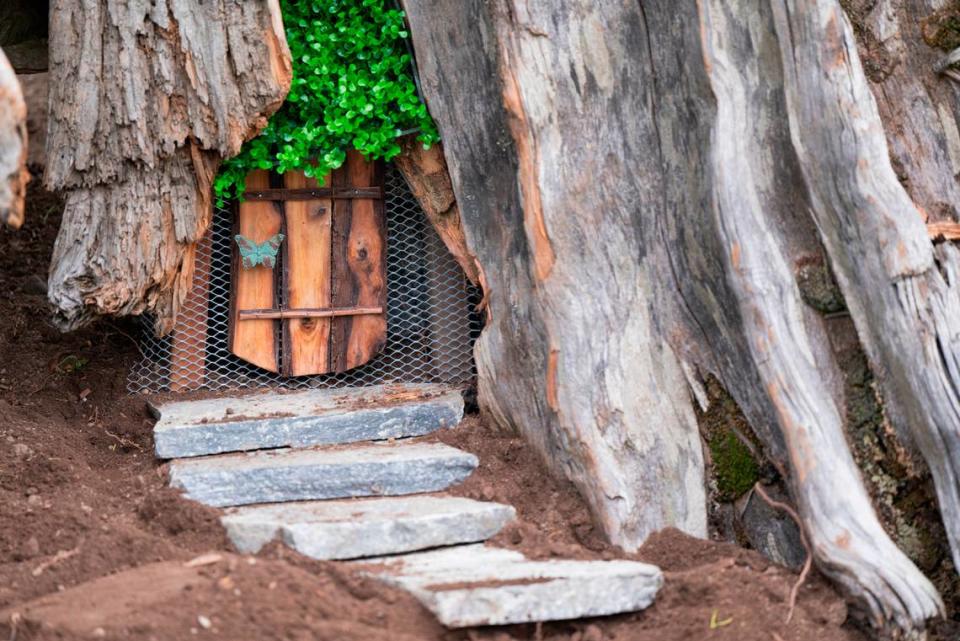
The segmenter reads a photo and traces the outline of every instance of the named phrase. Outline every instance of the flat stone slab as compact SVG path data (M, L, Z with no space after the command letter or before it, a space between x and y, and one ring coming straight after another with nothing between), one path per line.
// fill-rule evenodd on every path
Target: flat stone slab
M482 541L493 536L516 517L512 506L489 502L482 502L460 497L418 495L418 496L279 504L234 508L221 519L229 537L239 551L253 554L272 539L279 539L298 552L316 559L345 559L389 555L437 547Z
M476 544L418 553L370 562L354 564L369 575L410 592L446 626L453 628L484 625L496 625L602 616L644 609L652 603L663 582L662 572L656 566L630 561L585 561L563 560L532 561L515 551Z
M379 443L339 447L265 451L176 460L170 463L170 486L185 490L186 497L208 505L219 507L263 503L371 496L390 496L439 491L463 480L476 468L478 461L474 455L443 444L403 441L395 443Z
M460 392L443 386L421 385L393 385L346 390L312 390L287 394L271 393L232 398L221 398L163 403L151 407L159 419L154 429L156 457L164 459L187 457L247 450L338 444L424 435L442 428L455 427L463 418L463 401Z

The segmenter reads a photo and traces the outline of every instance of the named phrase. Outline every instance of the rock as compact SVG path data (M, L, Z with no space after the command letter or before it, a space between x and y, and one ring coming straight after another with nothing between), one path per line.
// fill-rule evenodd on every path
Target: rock
M506 524L515 518L515 510L510 506L450 496L412 496L406 497L283 504L236 508L221 519L229 537L240 552L255 553L268 542L278 537L291 548L307 556L317 559L346 559L394 554L443 546L482 541L495 535Z
M463 415L463 400L459 391L437 386L380 386L348 390L316 390L287 394L270 393L236 398L222 398L166 403L152 408L160 418L154 429L156 455L160 458L179 458L227 452L284 447L301 447L418 436L459 424Z
M392 444L369 444L346 447L264 451L247 454L231 454L173 461L170 465L170 486L186 490L186 497L216 507L261 503L371 496L388 496L438 491L465 479L477 466L477 458L473 455L439 443L400 442Z
M751 491L738 500L737 505L741 529L752 547L775 563L797 570L802 567L806 557L798 526L789 515L768 505L756 492ZM764 489L773 500L787 502L788 498L780 490L773 486L765 486Z
M663 575L656 566L630 561L532 561L515 551L475 544L376 560L376 564L355 562L356 566L367 574L411 593L447 627L455 628L479 625L497 625L601 616L644 609L652 603L663 582Z

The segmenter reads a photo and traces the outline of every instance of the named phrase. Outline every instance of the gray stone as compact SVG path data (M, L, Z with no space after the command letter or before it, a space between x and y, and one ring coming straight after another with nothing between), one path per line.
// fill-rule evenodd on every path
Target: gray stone
M663 582L662 572L654 566L630 561L577 561L559 560L533 561L514 551L474 544L378 560L376 565L354 563L365 573L411 593L445 625L454 628L482 625L497 625L601 616L644 609L652 603Z
M456 426L463 417L463 402L461 392L438 386L380 386L347 390L314 390L287 394L273 393L234 398L221 398L159 404L153 408L159 419L154 429L156 455L160 458L177 458L246 450L336 444L424 435L439 429Z
M421 495L417 496L280 504L235 508L221 519L231 540L240 552L254 553L271 540L278 538L296 551L316 559L347 559L395 554L443 546L482 541L495 535L502 527L515 518L515 511L511 506L477 501L461 497Z
M346 447L262 451L246 454L229 454L173 461L170 465L170 485L185 490L187 498L218 507L247 504L370 496L387 496L439 491L466 478L477 465L477 458L473 455L439 443L399 442L358 445Z
M789 515L768 505L756 492L750 491L736 503L741 530L752 547L772 561L795 570L800 570L806 558L806 553L797 524ZM765 486L766 493L774 500L789 503L789 499L783 491L774 486Z

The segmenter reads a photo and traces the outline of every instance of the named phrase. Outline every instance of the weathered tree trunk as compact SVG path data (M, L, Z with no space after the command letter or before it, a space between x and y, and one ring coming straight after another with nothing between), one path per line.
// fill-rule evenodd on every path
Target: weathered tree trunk
M63 329L75 328L94 315L156 312L158 332L167 331L192 280L194 246L211 221L211 183L221 159L237 153L244 141L260 131L290 89L291 68L277 0L193 2L189 0L166 0L145 6L108 0L57 0L52 4L50 23L50 113L45 181L49 188L67 190L63 222L54 251L48 292Z
M2 50L0 50L0 221L17 229L23 222L24 199L29 175L26 169L27 151L27 116L25 103L17 77Z
M948 530L957 527L958 402L956 252L950 245L932 246L919 214L892 171L880 120L845 16L836 0L755 0L564 2L405 0L428 103L438 121L468 244L485 277L490 321L477 347L481 405L500 425L521 431L551 465L577 483L613 540L633 549L652 531L669 523L696 532L703 522L704 498L699 472L701 456L689 412L699 373L716 374L744 410L768 455L787 480L821 571L834 578L877 627L914 630L942 608L937 592L881 528L846 442L842 375L830 343L831 322L804 304L797 273L810 263L832 264L889 406L933 470ZM930 199L953 202L952 170L931 153L915 161ZM929 136L946 140L957 113L937 108Z
M520 6L512 16L504 3L406 1L428 104L439 123L468 243L482 268L490 317L476 350L481 405L502 427L520 430L554 469L572 479L587 498L613 541L633 550L652 532L672 524L700 537L706 532L703 456L680 361L664 342L654 301L663 276L657 263L638 259L651 250L655 230L641 224L638 199L653 199L654 183L631 182L628 177L647 162L657 134L651 120L637 116L648 96L646 53L629 27L603 31L621 18L639 30L637 11L618 4L601 16L607 3L565 3L540 9L550 16L528 16ZM547 17L561 21L545 28L540 22Z

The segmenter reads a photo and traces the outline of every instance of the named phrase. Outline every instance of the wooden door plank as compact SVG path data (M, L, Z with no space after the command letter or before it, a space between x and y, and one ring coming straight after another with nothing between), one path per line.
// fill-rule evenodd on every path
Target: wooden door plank
M287 235L284 247L284 308L329 308L331 297L331 199L312 200L287 200L284 207ZM302 317L283 319L283 374L293 376L325 373L329 371L329 353L330 317ZM284 188L289 189L304 189L318 187L317 181L297 171L284 174Z
M332 307L386 307L386 245L383 201L374 199L334 200L332 223ZM331 371L344 371L366 363L382 349L386 341L386 318L385 314L337 317L331 319L330 345ZM350 150L343 168L334 172L333 187L370 187L382 184L382 163L366 161L359 152Z
M270 319L238 320L238 310L272 308L277 304L278 295L274 270L262 265L244 269L239 260L239 253L234 243L231 306L230 350L239 357L262 368L275 372L279 371L278 355L277 322ZM279 203L264 201L245 201L238 206L236 225L237 232L258 243L263 242L282 231L283 225L282 207ZM271 187L269 173L264 170L255 170L247 176L246 189L264 189Z

